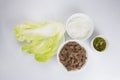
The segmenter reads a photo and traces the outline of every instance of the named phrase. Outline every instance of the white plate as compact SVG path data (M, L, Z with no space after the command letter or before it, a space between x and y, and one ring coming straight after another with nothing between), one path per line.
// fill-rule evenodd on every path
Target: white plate
M119 36L120 32L120 0L0 0L0 80L120 80L120 48L119 44L120 38ZM70 74L61 70L62 67L59 66L57 62L56 55L51 61L44 63L40 63L35 61L33 56L21 51L21 44L17 41L15 36L13 32L13 30L16 25L24 23L26 21L44 22L45 21L62 21L65 23L69 17L70 16L75 13L80 13L78 12L82 13L81 12L86 14L91 17L95 25L94 24L95 31L92 36L86 42L87 47L88 51L89 59L84 69L77 73L70 73ZM90 44L92 38L98 34L105 35L109 42L109 46L107 52L103 54L96 53L91 49Z
M71 38L81 40L79 41L84 41L88 39L92 34L94 30L94 27L92 19L87 15L83 13L76 13L74 14L68 18L67 22L66 23L66 31ZM78 30L77 32L75 28L75 31L72 31L73 28L71 27L73 27L79 29L79 30L79 33ZM81 29L87 29L88 28L87 33L86 30L84 30L84 34L81 34L82 30ZM74 26L79 24L79 27L79 28L78 27L78 26L76 27ZM88 26L85 28L81 27L81 24L82 26L86 27L85 26ZM84 26L83 24L84 23L86 23L87 25L84 24ZM84 35L84 37L82 36L80 35ZM80 24L79 23L80 23L82 23ZM89 27L88 25L89 24ZM76 32L78 33L75 33Z
M87 63L87 61L89 57L88 58L88 53L86 45L84 45L84 43L78 40L75 39L71 40L73 39L69 40L68 40L63 43L59 46L59 48L57 52L57 61L59 65L63 68L63 70L62 68L63 72L68 72L68 74L71 73L76 73L81 72L79 71L86 69L84 67ZM86 55L87 59L85 64L82 66L80 70L67 71L67 70L64 66L60 61L59 56L61 50L64 46L66 44L69 42L72 42L70 41L75 41L76 42L86 50Z

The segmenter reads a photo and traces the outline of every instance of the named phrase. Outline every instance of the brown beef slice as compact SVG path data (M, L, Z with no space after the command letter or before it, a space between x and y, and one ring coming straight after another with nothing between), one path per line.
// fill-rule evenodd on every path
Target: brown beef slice
M75 41L71 41L71 42L66 43L61 50L59 56L60 61L65 67L68 71L74 70L81 69L81 68L86 62L87 57L86 56L86 50L80 45L76 42Z

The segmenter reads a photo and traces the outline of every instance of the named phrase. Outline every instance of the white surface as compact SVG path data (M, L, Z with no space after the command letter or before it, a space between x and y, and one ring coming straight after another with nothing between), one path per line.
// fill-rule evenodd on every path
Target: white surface
M120 80L120 52L119 48L120 35L119 37L120 31L120 0L0 0L0 80ZM48 62L44 63L39 63L34 60L32 55L29 55L24 52L21 51L21 44L17 41L13 32L14 27L18 24L20 24L24 22L25 21L34 21L39 22L43 21L56 20L65 22L70 15L77 12L83 12L90 16L93 20L95 25L95 29L94 33L92 37L85 42L88 46L89 51L88 56L88 61L84 69L77 73L73 73L73 74L61 71L61 67L58 65L56 57L52 60ZM92 51L89 44L93 36L98 35L96 34L100 34L106 36L106 37L109 41L109 47L107 52L103 54L99 54Z

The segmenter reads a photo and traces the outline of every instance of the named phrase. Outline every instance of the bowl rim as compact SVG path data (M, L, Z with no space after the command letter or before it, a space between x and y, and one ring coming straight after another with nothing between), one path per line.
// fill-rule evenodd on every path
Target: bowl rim
M87 15L83 13L75 13L73 14L68 18L66 22L66 26L65 29L68 35L73 39L77 39L81 41L85 41L86 40L93 34L94 28L93 20ZM91 27L89 32L87 36L86 37L82 39L83 38L73 38L71 34L69 33L68 29L68 25L71 19L75 18L73 17L78 17L82 15L86 17L91 21L92 27Z
M86 64L88 60L88 50L86 48L85 44L82 42L76 39L71 39L73 40L68 40L61 44L58 49L57 54L57 61L60 66L64 68L66 72L76 72L77 71L78 72L82 70ZM71 41L75 41L76 42L83 47L86 51L86 56L87 58L85 64L80 68L82 69L68 71L67 70L64 65L60 62L59 55L61 50L66 43L70 42Z

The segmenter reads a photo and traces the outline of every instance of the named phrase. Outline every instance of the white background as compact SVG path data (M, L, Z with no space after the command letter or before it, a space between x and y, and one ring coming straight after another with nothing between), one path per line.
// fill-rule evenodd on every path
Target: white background
M0 80L120 80L120 0L0 0ZM24 52L21 51L21 44L17 41L13 32L14 27L18 24L22 24L26 21L33 21L38 22L51 21L61 21L65 23L68 18L68 17L77 12L81 12L86 14L90 16L94 22L94 25L95 29L93 34L91 38L90 38L84 43L87 45L88 53L88 60L84 68L77 72L70 73L63 70L62 69L57 62L56 55L51 61L44 63L40 63L34 60L34 59L33 55L29 55ZM104 36L108 39L109 43L109 47L106 53L101 54L93 51L90 46L90 42L93 37L99 34L100 34Z

